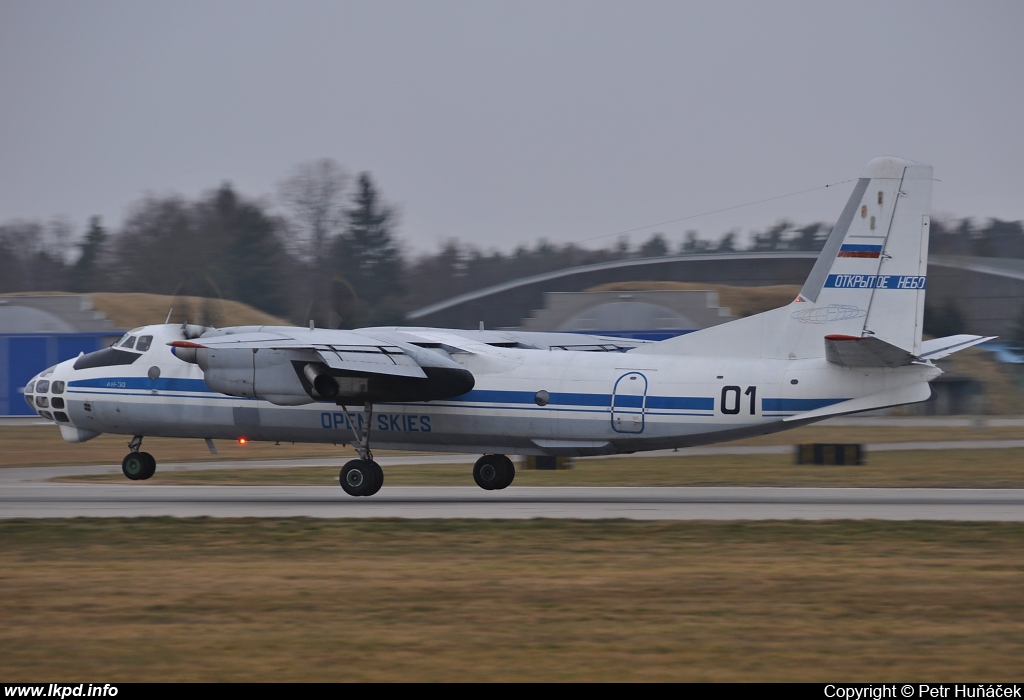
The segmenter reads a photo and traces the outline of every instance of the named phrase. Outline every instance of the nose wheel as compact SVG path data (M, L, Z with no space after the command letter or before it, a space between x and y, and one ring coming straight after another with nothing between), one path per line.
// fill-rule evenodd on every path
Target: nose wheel
M140 451L143 436L134 436L128 444L130 452L122 461L122 471L124 476L131 480L146 480L152 477L156 470L156 459L148 453Z
M122 462L122 472L129 480L146 480L152 477L156 470L156 462L154 457L148 453L144 452L133 452L126 456Z
M515 470L513 462L505 455L497 454L483 455L475 464L473 470L473 477L478 486L486 490L500 490L509 486L515 478Z

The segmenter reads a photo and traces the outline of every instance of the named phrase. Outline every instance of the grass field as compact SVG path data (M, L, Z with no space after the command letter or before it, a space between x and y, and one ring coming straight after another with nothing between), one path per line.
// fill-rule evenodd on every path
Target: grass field
M1024 664L1024 524L832 522L679 523L550 521L94 520L0 521L0 676L7 682L52 681L380 681L891 681L1022 681Z

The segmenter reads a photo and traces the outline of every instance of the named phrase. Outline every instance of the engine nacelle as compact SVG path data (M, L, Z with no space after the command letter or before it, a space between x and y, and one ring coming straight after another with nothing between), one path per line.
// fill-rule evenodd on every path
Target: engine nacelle
M205 383L213 390L231 396L262 399L278 405L301 405L315 402L318 397L311 396L300 379L293 364L297 356L308 361L316 360L315 353L310 352L263 349L256 350L245 348L197 348L196 353L196 362L204 372Z
M327 399L333 399L339 394L339 386L337 381L330 374L327 370L320 366L310 363L303 366L303 375L312 387L314 392L320 397Z
M328 368L316 351L304 349L232 348L214 348L180 341L172 345L178 359L194 362L203 370L205 383L213 390L230 396L260 399L279 405L301 405L322 401L352 404L371 402L429 401L448 398L466 393L474 387L475 380L471 373L454 362L441 357L426 357L420 366L425 376L414 377Z

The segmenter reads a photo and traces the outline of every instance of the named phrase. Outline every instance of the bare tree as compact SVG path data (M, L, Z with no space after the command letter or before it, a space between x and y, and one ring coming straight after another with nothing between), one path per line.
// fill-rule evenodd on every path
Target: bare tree
M347 221L346 211L349 176L339 164L331 159L322 159L298 165L290 177L279 183L279 199L288 211L288 235L297 258L301 260L308 272L303 296L307 298L305 319L312 319L323 325L334 325L339 314L337 307L339 303L332 285L330 253L332 245L344 231Z
M65 218L55 218L47 224L36 221L15 220L0 225L0 290L5 291L26 291L63 290L69 288L67 259L73 227Z
M279 198L289 212L289 223L290 231L298 256L305 261L314 264L323 260L329 240L342 232L346 222L345 208L347 191L350 177L340 165L332 159L326 158L298 165L293 174L279 184Z

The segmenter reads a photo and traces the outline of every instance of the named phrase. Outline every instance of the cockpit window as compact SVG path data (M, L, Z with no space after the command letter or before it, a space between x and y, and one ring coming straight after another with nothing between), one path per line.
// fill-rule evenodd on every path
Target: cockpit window
M130 349L134 348L136 337L134 336L130 336L122 341L119 347L126 349Z
M49 387L49 381L45 380L41 380L37 382L36 391L38 393L44 393L48 391Z
M150 335L139 337L137 344L135 349L139 351L146 351L150 348L153 338L154 337Z
M143 356L135 352L126 352L115 347L111 347L78 357L73 366L75 370L91 368L131 364Z
M51 392L55 394L62 394L65 389L65 381L53 381L51 388Z

